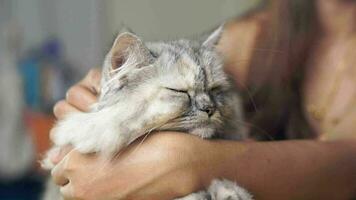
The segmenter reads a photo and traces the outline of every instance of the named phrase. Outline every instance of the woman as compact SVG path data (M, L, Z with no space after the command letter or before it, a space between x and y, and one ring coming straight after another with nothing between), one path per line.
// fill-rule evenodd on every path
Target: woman
M226 69L233 74L238 85L245 90L247 120L251 125L250 132L278 139L309 138L309 140L274 142L247 142L202 140L189 135L176 133L165 134L159 133L151 136L141 144L139 140L124 151L119 157L109 164L99 159L94 155L82 155L68 147L51 159L58 164L53 171L53 177L56 183L61 186L61 192L66 198L93 199L109 199L162 200L182 196L201 189L209 184L212 179L222 177L236 181L247 189L258 199L339 199L350 199L356 196L356 133L354 132L356 115L355 66L356 60L353 55L352 49L356 48L356 29L354 20L356 16L356 2L352 0L278 0L270 2L263 10L257 11L228 24L219 46L226 58ZM66 100L59 102L53 110L57 118L62 118L67 112L85 112L95 100L100 73L92 71L84 80L69 90ZM320 140L333 140L328 142Z

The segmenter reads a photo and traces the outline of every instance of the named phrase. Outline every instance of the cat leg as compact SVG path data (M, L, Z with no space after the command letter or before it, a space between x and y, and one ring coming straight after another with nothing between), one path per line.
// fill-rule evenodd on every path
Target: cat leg
M227 180L214 180L211 184L208 189L209 194L211 195L211 200L253 200L253 198L251 194L250 194L244 189L232 182Z
M77 150L82 153L86 153L101 152L104 154L113 154L124 147L128 142L130 138L129 132L124 130L118 126L114 118L105 118L105 113L101 113L77 113L69 115L67 118L61 121L55 126L51 132L51 139L56 146L62 147L66 145L71 145Z
M207 192L203 191L195 193L194 193L184 197L176 199L174 200L211 200L210 196Z

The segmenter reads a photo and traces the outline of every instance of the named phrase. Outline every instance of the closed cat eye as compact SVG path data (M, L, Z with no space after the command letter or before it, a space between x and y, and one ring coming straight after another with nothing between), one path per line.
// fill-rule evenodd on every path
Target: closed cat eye
M175 92L182 93L188 93L188 91L184 90L171 88L165 87L167 89Z
M222 89L222 86L212 86L214 87L210 88L210 91L215 92L213 91L218 91Z

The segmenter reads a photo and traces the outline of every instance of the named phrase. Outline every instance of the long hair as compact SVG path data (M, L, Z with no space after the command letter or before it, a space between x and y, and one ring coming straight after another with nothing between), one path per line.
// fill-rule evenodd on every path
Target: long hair
M249 92L249 97L245 99L247 118L251 123L268 133L275 139L298 138L308 138L316 136L309 126L302 111L301 98L301 85L304 75L305 64L318 28L315 5L315 1L311 0L271 0L266 2L262 9L268 11L267 20L262 23L262 30L258 38L258 41L252 56L252 61L249 70L247 84ZM259 131L252 131L252 133L259 133ZM256 13L250 13L251 16Z

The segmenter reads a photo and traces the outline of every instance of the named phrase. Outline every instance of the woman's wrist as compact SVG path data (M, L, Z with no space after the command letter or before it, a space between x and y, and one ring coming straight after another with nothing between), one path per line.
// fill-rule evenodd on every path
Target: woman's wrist
M197 175L200 187L204 188L208 187L213 179L220 179L222 178L231 179L231 177L236 177L233 170L231 170L231 165L235 163L237 159L241 156L247 151L247 147L243 143L235 141L213 140L203 140L197 147L199 155L196 162L194 164L195 172Z

